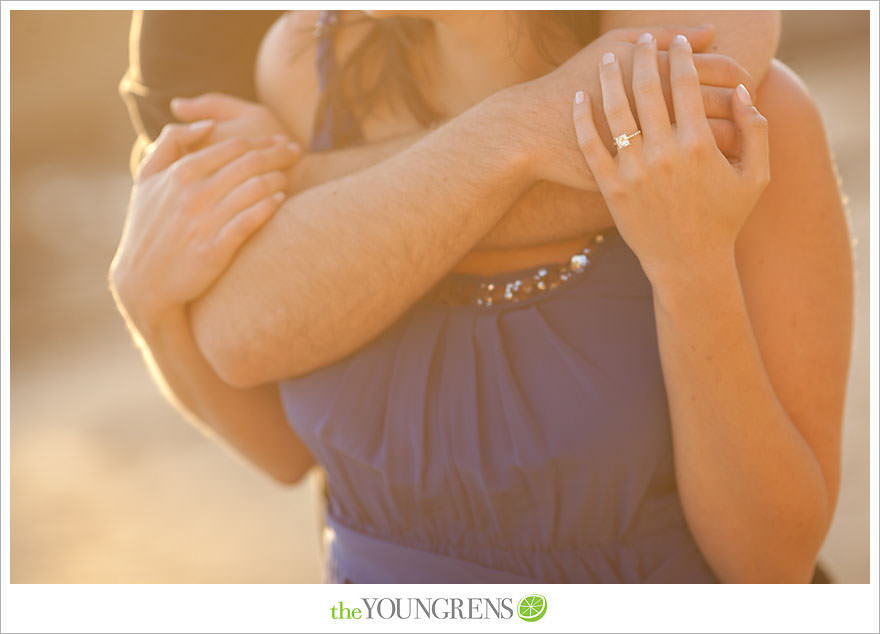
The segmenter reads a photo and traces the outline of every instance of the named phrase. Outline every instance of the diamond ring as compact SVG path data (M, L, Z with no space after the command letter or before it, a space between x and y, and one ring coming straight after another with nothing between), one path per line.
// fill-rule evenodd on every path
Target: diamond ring
M641 134L641 131L637 129L636 131L631 134L622 134L617 136L613 138L613 140L618 150L619 150L630 145L630 139L635 137Z

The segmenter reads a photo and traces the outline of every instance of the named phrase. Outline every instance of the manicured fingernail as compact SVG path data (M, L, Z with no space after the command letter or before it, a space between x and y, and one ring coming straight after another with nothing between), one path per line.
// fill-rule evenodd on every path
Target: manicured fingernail
M213 120L208 119L206 120L201 120L191 125L192 130L200 132L205 130L213 125Z
M584 101L585 97L584 92L579 90L575 94L575 103L578 104L582 104Z
M602 64L610 64L614 63L616 58L613 52L606 52L602 57Z
M677 34L672 40L677 44L687 46L690 50L690 44L686 37L682 34Z
M737 96L741 103L747 106L752 105L752 101L749 93L745 86L741 83L736 86L736 92Z
M648 44L654 41L654 36L650 33L647 32L640 35L637 42L641 44Z

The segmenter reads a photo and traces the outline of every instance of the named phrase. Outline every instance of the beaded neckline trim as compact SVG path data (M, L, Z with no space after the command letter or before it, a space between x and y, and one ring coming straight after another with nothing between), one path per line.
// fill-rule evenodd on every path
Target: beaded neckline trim
M605 239L604 234L596 234L589 246L572 255L566 263L543 266L529 273L505 282L487 282L450 275L440 281L424 298L427 302L458 306L469 305L484 307L516 303L551 291L583 274Z

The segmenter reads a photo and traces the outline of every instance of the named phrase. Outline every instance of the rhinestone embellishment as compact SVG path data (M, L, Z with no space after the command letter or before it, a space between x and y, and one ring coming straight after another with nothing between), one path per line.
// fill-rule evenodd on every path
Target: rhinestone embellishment
M593 239L591 245L572 255L566 263L550 266L543 266L520 278L501 283L485 282L456 279L454 275L444 279L425 296L428 301L451 305L472 305L488 307L506 303L515 303L557 288L564 283L575 278L584 272L589 264L595 248L604 243L604 236L598 233Z

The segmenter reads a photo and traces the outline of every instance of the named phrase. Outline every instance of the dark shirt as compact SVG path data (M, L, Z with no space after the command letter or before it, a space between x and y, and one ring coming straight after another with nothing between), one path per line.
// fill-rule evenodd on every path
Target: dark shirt
M127 107L138 137L132 156L133 165L138 162L143 147L157 137L163 126L176 120L170 110L170 100L177 96L195 96L209 92L220 92L255 101L254 70L257 53L263 37L269 28L285 12L277 11L133 11L129 53L130 65L119 86L120 94Z

